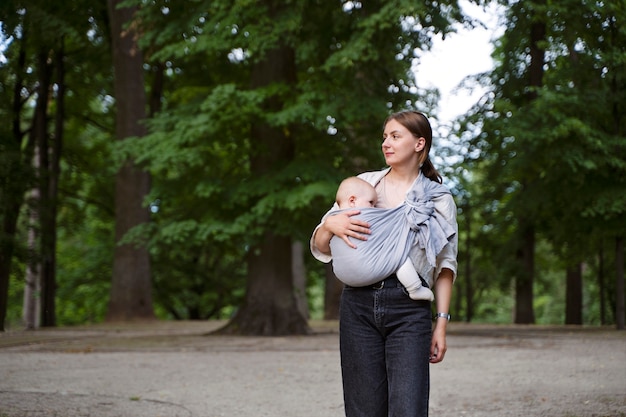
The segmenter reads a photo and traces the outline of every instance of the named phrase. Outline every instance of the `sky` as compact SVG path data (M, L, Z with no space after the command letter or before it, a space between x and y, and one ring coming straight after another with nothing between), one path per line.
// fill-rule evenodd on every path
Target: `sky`
M441 98L438 111L439 124L446 124L469 109L476 102L482 93L479 89L471 95L467 92L461 91L453 91L466 76L475 74L489 70L493 68L493 62L490 56L493 50L493 39L502 33L498 26L498 20L495 6L485 10L481 7L472 4L465 0L460 0L460 4L465 12L483 22L488 28L479 27L469 30L458 26L457 33L448 35L444 41L440 36L434 39L432 50L423 54L414 69L417 85L422 88L430 88L435 87L440 90Z

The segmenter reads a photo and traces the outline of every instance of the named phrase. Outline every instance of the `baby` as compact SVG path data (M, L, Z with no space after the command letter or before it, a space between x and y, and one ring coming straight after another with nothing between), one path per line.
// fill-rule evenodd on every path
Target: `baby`
M398 279L405 287L411 299L418 300L434 300L434 295L430 289L423 286L421 280L408 256L408 251L411 241L407 238L405 242L398 241L402 235L401 230L407 227L404 215L397 210L376 208L377 194L373 186L367 182L357 177L349 177L340 184L336 196L336 201L340 209L360 209L362 214L366 216L372 230L372 234L368 240L358 242L356 249L350 247L338 237L334 236L331 240L330 244L333 257L333 268L338 278L349 285L353 285L355 277L362 277L365 286L381 280L389 275L389 271L378 274L377 268L372 265L371 259L383 259L392 263L393 269ZM394 222L393 227L397 232L380 234L378 237L375 233L377 221L381 221L386 216L390 216L392 212L401 214ZM401 259L397 254L402 254Z

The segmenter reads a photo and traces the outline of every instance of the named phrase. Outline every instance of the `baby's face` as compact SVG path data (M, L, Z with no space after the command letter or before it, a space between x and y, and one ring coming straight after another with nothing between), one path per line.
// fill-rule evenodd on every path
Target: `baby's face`
M354 207L375 207L377 200L377 195L375 191L370 192L361 195L355 196L356 198L354 202Z

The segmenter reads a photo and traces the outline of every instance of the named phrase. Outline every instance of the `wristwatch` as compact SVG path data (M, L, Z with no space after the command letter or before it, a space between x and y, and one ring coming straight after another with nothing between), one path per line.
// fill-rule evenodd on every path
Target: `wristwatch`
M434 318L436 319L439 318L446 318L449 322L451 318L450 314L446 313L444 313L440 312L436 314Z

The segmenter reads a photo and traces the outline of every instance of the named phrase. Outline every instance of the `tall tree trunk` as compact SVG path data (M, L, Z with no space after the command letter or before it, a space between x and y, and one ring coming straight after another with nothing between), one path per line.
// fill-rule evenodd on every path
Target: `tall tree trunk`
M51 182L50 159L51 155L48 128L48 106L53 68L49 61L49 53L47 48L43 48L38 55L39 83L33 123L33 132L37 146L37 165L39 196L39 204L37 204L39 223L39 253L38 253L41 295L41 326L46 327L56 326L56 284L53 259L54 253L54 230L50 230L50 226L53 222L52 217L52 209L53 203L50 199L50 186Z
M624 270L624 264L625 260L624 255L624 240L621 236L616 238L615 253L616 277L616 309L615 314L617 330L622 330L626 329L625 323L626 315L625 285Z
M566 273L566 301L565 324L582 325L582 312L583 304L582 299L583 295L582 274L582 265L578 263L567 268Z
M624 268L625 263L624 254L624 235L615 237L615 264L616 268L615 285L615 313L616 329L621 330L626 330L626 302ZM620 61L614 65L619 70L611 72L611 82L613 92L622 94L613 94L612 106L613 132L617 137L623 138L624 134L623 123L624 113L623 98L623 83L622 72L624 67L623 62L620 58L615 58ZM612 44L619 44L618 37L619 26L616 17L612 16L609 22L610 36ZM623 141L614 149L615 155L623 155L626 148ZM623 53L623 45L621 50Z
M127 160L117 173L115 184L115 236L116 244L113 263L113 273L110 298L106 319L112 321L154 318L152 300L151 273L149 255L147 248L128 243L119 244L120 240L134 227L150 221L149 209L144 206L144 198L148 194L150 186L149 174L135 165L133 161ZM129 137L142 137L146 132L141 123L145 118L147 106L143 70L143 55L137 43L137 33L131 24L136 8L131 7L117 8L122 0L108 0L108 7L111 30L114 72L114 88L117 107L116 122L116 136L119 141Z
M515 323L522 324L529 324L535 322L533 303L534 263L535 239L535 233L533 221L524 212L520 217L520 230L522 238L518 258L522 264L522 268L516 280L516 300ZM537 95L536 89L542 86L544 70L545 52L541 44L545 40L546 32L545 18L541 16L532 16L536 20L531 24L530 43L530 63L528 72L529 92L527 96L529 102L536 99ZM539 0L534 3L541 6L545 5L545 0ZM529 184L523 184L524 189L528 189Z
M221 332L254 335L308 334L310 330L306 319L299 311L294 292L292 272L291 239L286 236L278 236L268 229L264 234L259 245L250 250L248 258L248 285L244 303L236 315ZM294 139L287 129L272 127L260 116L251 125L251 143L255 144L250 164L251 175L258 178L266 176L278 167L284 166L294 159ZM268 51L263 59L254 64L251 74L251 85L253 89L262 88L273 83L294 84L296 80L295 53L290 47L280 45ZM279 110L284 106L279 96L271 96L264 104L268 114ZM274 9L272 4L267 4L271 14Z
M0 217L1 221L0 238L0 331L4 331L8 304L8 295L12 258L17 244L15 238L19 213L23 202L26 191L32 184L32 164L34 143L30 135L25 147L23 144L24 134L21 129L21 120L20 116L23 105L21 94L23 89L23 76L25 69L26 55L24 49L25 36L20 40L13 41L21 43L17 58L15 77L15 84L13 88L13 94L11 116L11 122L12 134L3 145L4 160L9 162L0 171L7 180L3 181L2 198L0 202Z
M45 182L41 191L47 191L46 195L41 195L42 200L41 227L41 253L42 257L41 270L41 286L42 302L41 311L42 317L41 326L56 326L56 260L57 236L58 186L61 169L60 162L61 158L65 115L65 72L64 65L65 53L62 39L61 44L54 54L53 68L56 75L55 113L54 122L54 133L51 138L46 134L47 152L46 165L39 168L46 170ZM52 64L49 69L52 71Z

